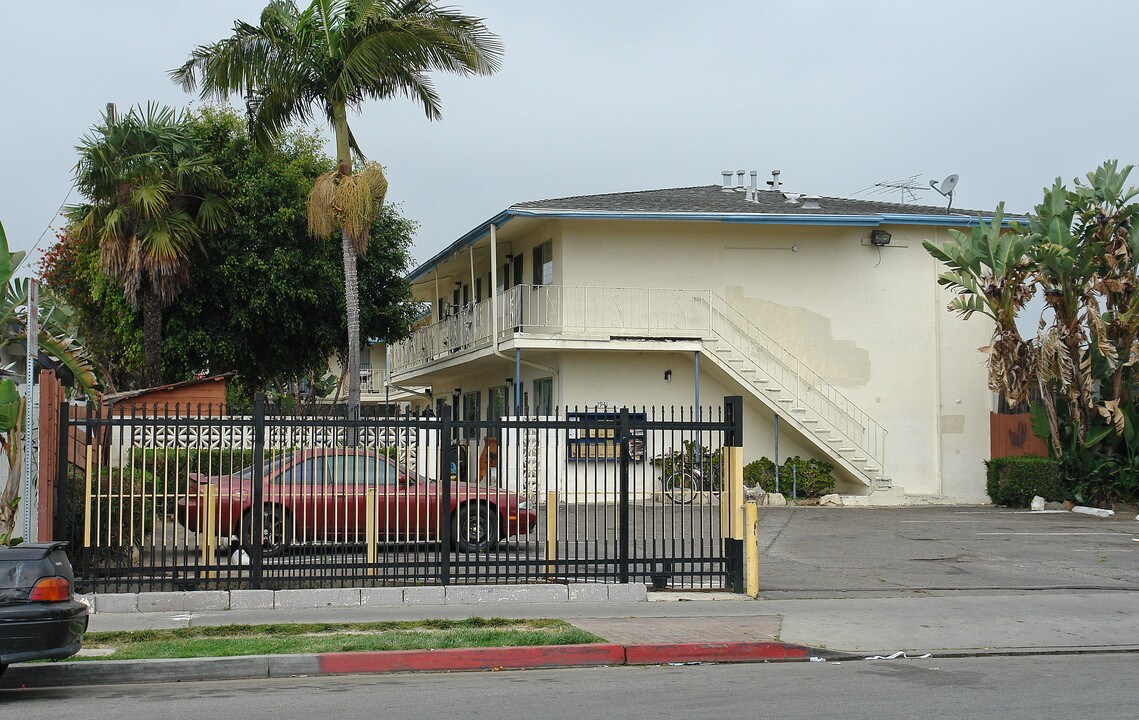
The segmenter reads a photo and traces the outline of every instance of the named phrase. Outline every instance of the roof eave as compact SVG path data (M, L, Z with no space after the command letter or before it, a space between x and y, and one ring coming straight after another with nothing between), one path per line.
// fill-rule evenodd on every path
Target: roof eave
M424 277L443 259L474 244L489 234L491 225L501 226L515 217L525 217L555 219L576 219L711 222L747 224L874 227L886 224L958 227L975 226L982 222L990 223L995 219L992 215L880 213L860 215L781 213L709 213L552 209L510 207L480 224L412 271L405 279L412 283ZM1024 220L1019 216L1004 216L1002 227Z

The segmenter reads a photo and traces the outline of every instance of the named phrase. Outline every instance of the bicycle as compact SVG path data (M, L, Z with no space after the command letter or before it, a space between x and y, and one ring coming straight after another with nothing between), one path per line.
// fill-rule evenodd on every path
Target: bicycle
M662 482L664 493L674 504L691 504L699 492L719 493L721 489L720 451L712 451L691 441L684 441L682 451L676 451L654 458L654 463L662 467L665 473Z

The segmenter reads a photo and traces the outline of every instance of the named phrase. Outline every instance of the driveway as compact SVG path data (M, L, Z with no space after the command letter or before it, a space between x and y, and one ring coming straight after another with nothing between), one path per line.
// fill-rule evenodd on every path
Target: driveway
M1039 513L988 507L934 507L910 508L833 508L807 507L761 508L759 522L761 596L766 599L940 595L1048 591L1071 592L1139 589L1139 523L1132 512L1105 519L1070 513Z

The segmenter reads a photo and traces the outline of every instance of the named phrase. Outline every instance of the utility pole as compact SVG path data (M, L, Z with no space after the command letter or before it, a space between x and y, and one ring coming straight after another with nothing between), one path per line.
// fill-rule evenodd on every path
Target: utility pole
M34 445L33 440L35 369L36 357L38 353L38 287L35 279L28 279L28 311L26 357L25 411L23 444L24 448L23 467L22 512L24 537L27 542L32 540L32 522L33 458Z

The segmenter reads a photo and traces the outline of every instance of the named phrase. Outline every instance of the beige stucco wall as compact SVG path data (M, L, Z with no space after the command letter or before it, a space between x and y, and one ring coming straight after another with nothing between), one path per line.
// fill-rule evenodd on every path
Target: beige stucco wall
M515 221L500 235L499 267L506 252L525 256L524 284L532 283L532 248L553 239L554 284L572 286L708 289L718 294L887 429L885 475L909 494L944 495L962 502L985 502L983 460L987 458L989 396L979 347L987 344L990 328L982 318L963 321L944 310L950 296L935 284L939 266L920 245L923 238L940 242L948 238L946 229L926 226L886 226L893 236L890 246L879 249L866 243L870 228L854 227L753 225L701 222L573 220ZM547 352L537 361L561 366L554 401L559 405L692 405L692 362L689 357L663 352L564 351L560 358ZM747 460L774 454L772 413L755 400L746 405ZM747 394L744 388L717 381L708 361L702 359L701 404L720 404L724 395ZM463 389L482 389L502 383L500 371L456 377ZM790 431L780 436L780 457L812 454ZM447 282L469 282L468 258L454 258ZM475 276L485 276L490 264L486 246L475 252ZM528 392L535 377L549 375L527 367L522 374ZM434 297L434 288L425 286L417 295ZM672 382L662 380L665 369L673 370Z
M891 226L892 245L881 249L863 244L868 228L763 226L720 223L576 221L563 224L561 282L567 285L710 288L832 384L887 429L886 474L909 493L953 496L960 501L984 501L983 462L988 453L988 394L977 348L986 344L990 327L979 317L967 323L946 313L947 298L936 285L937 265L920 244L925 238L940 242L948 237L944 228ZM603 394L603 373L593 373L591 393ZM628 386L614 381L612 392L628 392Z

